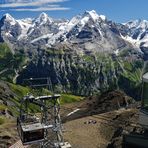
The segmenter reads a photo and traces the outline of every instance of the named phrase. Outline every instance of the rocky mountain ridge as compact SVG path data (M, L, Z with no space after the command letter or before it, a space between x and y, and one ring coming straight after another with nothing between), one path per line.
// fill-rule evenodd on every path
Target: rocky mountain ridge
M22 48L30 50L39 48L43 48L60 47L57 45L64 46L68 46L68 48L75 49L82 52L87 51L93 51L97 52L104 51L115 51L118 49L130 48L134 48L138 49L140 46L142 51L145 51L145 47L147 50L147 41L148 43L147 31L148 21L144 20L145 21L133 21L123 24L119 24L112 21L109 21L106 17L102 15L98 15L94 10L90 11L87 11L80 15L75 16L70 20L56 20L50 17L45 13L41 13L39 17L34 19L28 19L17 20L13 18L10 14L5 14L0 21L0 42L4 41L14 49Z

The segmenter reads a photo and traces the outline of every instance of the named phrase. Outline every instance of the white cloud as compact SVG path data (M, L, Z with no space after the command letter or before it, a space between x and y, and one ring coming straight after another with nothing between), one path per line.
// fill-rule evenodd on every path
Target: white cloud
M0 5L0 9L1 7L3 11L4 9L9 8L9 10L18 11L44 11L42 10L46 11L59 10L67 10L71 9L69 8L62 7L58 5L53 5L56 3L61 3L69 0L5 0L5 3L1 3Z
M68 0L39 0L35 1L29 0L13 0L13 2L12 3L0 4L0 7L4 8L7 7L23 7L27 6L25 7L32 6L39 6L51 3L55 3L64 2Z
M68 10L71 8L61 7L40 7L38 8L33 9L27 8L22 8L18 9L20 8L16 9L10 9L13 11L34 11L32 12L39 11L48 11L61 10Z
M31 2L36 1L34 0L2 0L3 5L4 4L11 3L18 3Z

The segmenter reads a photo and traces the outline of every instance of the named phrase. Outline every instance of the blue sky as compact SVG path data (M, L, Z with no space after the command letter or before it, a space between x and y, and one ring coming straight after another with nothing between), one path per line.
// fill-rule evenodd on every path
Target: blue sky
M14 17L18 19L19 18L32 17L36 17L42 12L46 12L50 16L56 18L67 18L69 19L78 14L82 13L87 10L95 10L98 14L102 14L106 16L107 16L107 18L117 22L126 22L130 20L139 19L144 19L148 20L148 11L147 13L148 7L148 0L0 0L0 19L4 13L9 13Z

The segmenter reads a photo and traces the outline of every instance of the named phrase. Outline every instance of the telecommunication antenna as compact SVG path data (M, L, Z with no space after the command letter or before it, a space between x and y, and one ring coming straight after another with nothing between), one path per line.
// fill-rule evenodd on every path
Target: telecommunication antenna
M64 142L63 136L62 133L62 125L60 115L60 96L59 94L55 94L53 93L52 95L38 96L36 97L31 94L28 94L21 100L20 115L17 120L18 133L19 133L21 139L23 144L26 145L31 144L35 144L39 143L40 144L40 148L71 148L71 146L68 142ZM25 79L24 82L27 82L31 88L35 89L36 88L42 88L46 87L47 88L53 92L53 90L50 78L31 78L29 79ZM35 113L34 115L30 113L29 112L29 106L30 104L34 104L40 107L40 117L37 117Z

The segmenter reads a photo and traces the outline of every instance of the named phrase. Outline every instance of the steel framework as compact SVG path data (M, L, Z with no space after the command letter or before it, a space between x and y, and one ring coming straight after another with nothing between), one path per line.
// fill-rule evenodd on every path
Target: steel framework
M53 92L53 95L39 96L35 97L31 94L26 94L28 95L22 98L24 99L21 99L20 114L19 118L18 119L18 127L20 127L21 129L22 124L24 124L24 121L28 119L30 115L29 114L29 108L30 104L34 104L40 107L40 122L44 130L44 140L40 141L40 140L30 142L30 144L38 143L40 144L40 148L71 148L71 146L68 142L64 142L63 136L62 133L62 127L60 115L60 95L58 94L54 94ZM51 87L51 82L49 78L40 78L34 79L36 78L30 78L32 79L27 79L24 81L29 81L31 87L34 88L38 87L42 87L46 86L49 90ZM33 84L33 80L34 81L38 80L47 80L47 83L45 84L36 84L38 83ZM21 138L22 139L19 129L19 128L18 128L19 134Z

